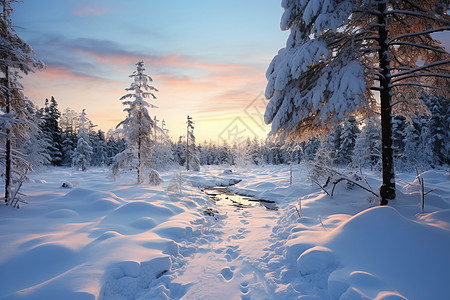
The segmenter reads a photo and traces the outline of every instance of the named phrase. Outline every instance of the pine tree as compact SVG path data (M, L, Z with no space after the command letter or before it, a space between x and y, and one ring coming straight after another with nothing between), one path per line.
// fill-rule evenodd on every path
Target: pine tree
M381 130L380 120L378 116L371 116L366 118L365 123L355 143L355 147L353 153L352 161L356 166L373 168L381 170L381 135L380 128Z
M137 180L139 184L144 182L143 172L145 167L154 167L154 162L152 162L155 145L155 139L154 134L156 124L149 115L147 107L153 108L157 107L144 100L148 98L156 99L156 96L151 91L159 91L148 83L153 81L151 77L145 74L144 62L141 61L136 64L137 68L129 77L134 79L130 87L126 89L129 93L123 96L120 100L124 101L122 105L129 106L123 110L128 114L125 120L119 123L117 127L123 126L123 135L126 141L126 150L115 157L113 164L113 173L116 177L120 169L131 166L135 161L135 168L137 172Z
M200 171L200 162L198 156L197 149L195 143L194 126L194 122L192 121L192 117L188 116L187 117L187 127L186 148L186 170Z
M160 133L155 135L155 150L154 154L155 168L158 170L164 170L168 168L172 165L173 161L172 144L170 140L169 134L169 130L166 128L166 124L165 120L161 120L161 127L156 126L156 133ZM154 121L156 125L157 120L155 115Z
M89 120L86 115L85 109L83 109L80 118L80 125L78 131L78 135L77 146L74 151L73 156L73 166L78 170L85 171L89 168L93 151L93 149L90 144L89 134L90 130L90 124Z
M61 165L62 157L62 143L61 132L59 126L59 119L61 115L59 111L57 102L53 96L52 96L50 101L46 98L43 117L43 121L41 127L42 132L46 135L50 145L48 149L51 159L51 163L54 165Z
M101 130L99 130L93 135L92 144L93 151L92 156L91 165L96 166L104 166L108 163L107 145L104 132Z
M77 143L77 136L74 134L70 134L69 130L68 132L63 132L61 136L62 141L63 139L62 146L62 154L61 165L67 167L68 167L72 166L72 159L75 147L76 147Z
M400 115L394 115L392 119L392 142L394 157L396 160L397 164L402 164L404 149L405 151L405 139L407 124L406 118Z
M16 182L22 181L30 165L24 158L24 154L19 152L13 147L16 145L21 145L27 141L28 137L28 128L27 119L26 100L22 92L22 87L19 81L22 73L26 75L35 68L40 70L46 66L43 63L35 58L35 54L31 47L18 36L14 29L11 19L11 15L13 11L11 5L21 1L11 0L1 0L0 23L0 101L1 110L0 120L2 131L0 135L1 139L1 149L5 153L3 166L4 164L5 188L4 200L7 205L12 204L13 196L13 192L17 192L19 187L15 187L15 191L12 189Z
M360 131L359 130L357 122L354 116L350 116L345 122L342 131L340 139L341 140L339 152L339 163L345 165L351 164L351 159L353 155L353 151L355 147L355 143Z
M428 125L428 117L424 116L423 117L415 118L410 121L405 128L404 141L405 146L402 153L401 168L413 171L418 166L423 169L433 164L433 154L431 148L431 131Z
M185 163L185 152L186 146L184 142L183 141L183 136L180 136L178 141L177 143L173 145L174 161L180 165L181 166L183 166Z
M30 118L29 123L29 138L26 144L22 145L23 149L22 151L25 155L25 159L29 162L34 171L38 170L44 166L49 165L51 160L51 157L48 151L50 141L47 137L42 131L40 126L42 121L41 116L37 109L33 105L28 105L29 115Z
M431 148L433 152L434 160L435 164L438 165L450 164L449 147L450 149L450 127L449 123L450 117L449 109L450 103L450 99L439 95L424 95L426 104L429 109L431 116L429 126L431 137Z
M283 0L282 4L285 10L281 22L281 29L291 31L285 48L280 50L271 63L267 71L268 83L265 96L270 99L265 112L265 123L272 123L272 133L288 132L293 137L306 139L308 135L330 130L348 116L377 108L375 93L379 93L380 105L378 109L381 115L383 183L380 188L381 204L387 204L388 200L395 198L395 183L392 142L392 109L402 109L406 112L413 113L424 109L418 100L414 86L431 86L424 82L425 78L433 85L444 87L445 92L449 92L448 73L449 55L431 35L434 32L449 30L450 18L446 12L448 7L436 0L419 1L381 0L354 1L320 0L314 1L292 0Z

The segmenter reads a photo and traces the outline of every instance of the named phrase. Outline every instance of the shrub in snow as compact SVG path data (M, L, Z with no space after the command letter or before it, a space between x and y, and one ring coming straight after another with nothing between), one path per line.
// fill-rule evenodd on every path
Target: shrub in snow
M222 173L222 175L229 175L233 173L231 169L226 169L228 170L224 170Z
M161 184L163 181L163 179L162 179L157 171L153 169L151 169L149 175L149 184L152 185L156 186Z
M62 183L61 187L64 188L73 188L73 184L69 182L65 182L63 183Z

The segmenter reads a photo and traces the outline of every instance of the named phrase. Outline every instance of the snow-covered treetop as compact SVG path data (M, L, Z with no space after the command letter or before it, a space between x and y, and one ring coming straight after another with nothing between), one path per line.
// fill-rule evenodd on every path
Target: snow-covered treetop
M11 21L11 15L13 11L11 4L22 1L12 0L5 0L0 2L1 11L0 12L0 52L2 55L0 58L0 71L5 75L6 65L10 68L19 70L26 74L33 71L32 67L39 69L39 70L45 68L45 64L35 57L35 53L29 44L25 42L19 37L15 31Z
M135 93L130 93L123 96L121 100L128 98L135 98L135 101L139 101L141 105L149 106L153 108L155 106L144 101L143 102L143 98L147 98L151 97L156 100L156 96L151 92L144 92L147 91L154 91L159 92L155 87L149 85L149 82L153 82L152 78L144 73L145 70L143 61L141 61L137 63L136 62L137 70L133 72L134 73L128 76L135 79L129 88L126 89L126 91L132 91ZM129 104L128 102L124 102L124 105Z
M137 122L137 126L133 125L129 128L139 128L139 131L145 130L142 128L152 129L155 125L155 123L149 115L147 107L153 108L157 108L156 106L146 101L145 98L149 98L156 99L156 96L150 91L159 91L154 87L148 84L153 81L152 78L144 73L145 70L143 61L136 63L137 69L129 77L134 79L129 88L124 89L127 91L132 91L132 93L128 93L119 99L123 101L122 105L129 106L124 109L128 114L128 117L123 121L116 126L116 127ZM131 98L134 100L125 100Z
M334 0L316 0L312 1L306 0L282 0L282 6L285 10L282 17L280 26L282 30L288 30L297 27L298 33L302 39L312 34L317 37L323 32L327 30L331 30L335 31L350 15L352 13L353 1L348 0L344 1Z

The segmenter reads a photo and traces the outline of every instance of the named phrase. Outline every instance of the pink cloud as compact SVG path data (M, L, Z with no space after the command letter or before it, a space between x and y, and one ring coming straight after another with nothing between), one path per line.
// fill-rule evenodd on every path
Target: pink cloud
M225 64L207 63L185 57L179 54L168 55L156 57L145 55L140 55L129 53L97 53L97 52L84 49L75 49L76 53L87 55L104 64L112 64L124 66L136 63L138 61L143 60L147 65L156 66L178 67L214 71L224 71L247 70L251 68L249 66L234 64Z
M72 12L75 15L80 17L95 16L100 16L106 14L109 10L106 8L95 7L90 5L89 5Z
M97 79L97 78L86 75L81 74L77 74L69 70L66 66L60 65L51 65L53 66L48 66L45 70L39 73L40 76L45 77L51 79L68 79L72 80L81 81Z

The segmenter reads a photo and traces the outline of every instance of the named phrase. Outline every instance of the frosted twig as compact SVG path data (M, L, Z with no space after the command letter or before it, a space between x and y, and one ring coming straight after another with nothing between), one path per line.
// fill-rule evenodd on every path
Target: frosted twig
M318 219L322 226L325 231L327 231L327 229L325 227L323 223L320 215L318 215Z

